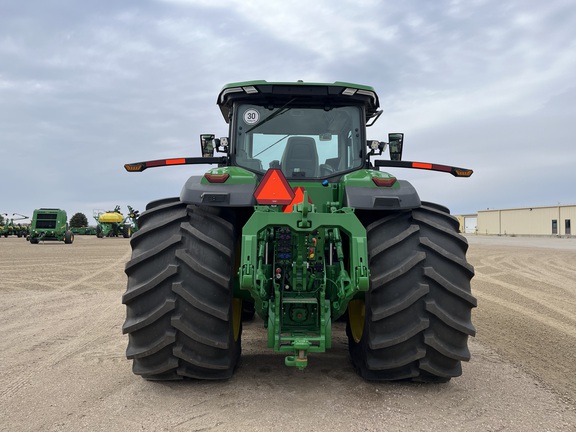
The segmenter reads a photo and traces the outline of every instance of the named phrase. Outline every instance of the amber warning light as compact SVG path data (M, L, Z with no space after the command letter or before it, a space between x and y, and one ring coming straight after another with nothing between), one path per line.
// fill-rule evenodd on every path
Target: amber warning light
M135 172L142 171L144 168L142 164L125 164L124 166L127 171L133 171Z
M280 169L269 169L266 173L258 187L254 193L254 196L258 204L264 204L269 205L273 204L280 205L287 205L291 203L295 195L293 190L287 181Z
M132 172L139 172L143 171L148 168L154 167L176 165L182 165L188 163L187 158L172 158L170 159L165 159L150 161L143 162L131 164L125 164L124 166L127 171Z

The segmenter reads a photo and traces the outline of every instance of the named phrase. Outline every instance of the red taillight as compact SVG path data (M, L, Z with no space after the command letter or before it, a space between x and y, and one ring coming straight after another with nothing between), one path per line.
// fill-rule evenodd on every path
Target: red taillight
M153 161L149 161L145 162L145 166L148 167L153 167L162 166L166 165L166 160L155 160Z
M174 158L172 159L166 159L166 165L177 165L186 164L186 159L184 158Z
M413 162L412 165L415 168L422 169L426 169L431 170L433 166L433 164L429 163Z
M174 158L170 159L165 159L150 161L148 161L144 163L146 167L154 167L172 165L179 165L186 164L186 159L184 158Z
M213 174L208 173L204 174L204 176L209 183L224 183L231 176L228 174Z
M394 177L383 178L377 177L373 177L372 179L376 186L381 187L392 187L395 183L398 180Z

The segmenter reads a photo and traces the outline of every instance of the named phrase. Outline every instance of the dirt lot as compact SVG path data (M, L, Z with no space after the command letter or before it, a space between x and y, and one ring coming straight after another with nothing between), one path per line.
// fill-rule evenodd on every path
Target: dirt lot
M283 367L283 356L266 350L266 337L260 320L245 325L243 336L243 357L235 378L225 382L153 383L131 374L131 364L123 357L127 339L120 333L125 311L120 299L125 287L124 263L130 255L128 240L76 236L75 244L51 243L32 245L19 238L0 238L0 430L5 431L268 431L304 430L327 431L528 431L576 431L576 239L492 238L470 237L469 261L477 268L472 288L480 303L473 316L479 334L471 341L472 361L464 365L464 375L443 385L379 384L367 383L355 375L349 361L343 324L336 323L333 348L329 353L311 355L309 368L303 372Z

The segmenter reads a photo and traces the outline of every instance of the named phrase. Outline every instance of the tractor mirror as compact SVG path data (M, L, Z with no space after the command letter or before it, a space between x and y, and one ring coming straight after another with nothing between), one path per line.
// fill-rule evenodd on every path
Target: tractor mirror
M201 143L201 151L202 157L213 157L214 153L215 141L215 136L212 134L202 134L200 135Z
M388 136L389 143L388 143L390 154L390 159L400 161L402 158L403 145L403 141L404 133L390 133Z

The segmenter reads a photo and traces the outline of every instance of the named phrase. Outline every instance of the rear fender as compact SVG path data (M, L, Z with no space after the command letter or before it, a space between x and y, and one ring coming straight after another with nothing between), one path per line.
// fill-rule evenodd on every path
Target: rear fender
M369 169L364 169L353 172L342 177L341 182L343 194L342 198L343 206L353 208L359 210L395 210L412 209L420 207L421 203L420 199L415 189L408 181L395 179L395 177L387 173ZM391 180L393 183L386 186L377 186L376 180Z
M258 183L258 177L253 173L247 170L237 167L220 167L208 171L207 174L211 174L215 176L229 176L222 182L209 182L205 175L201 176L192 176L187 180L182 189L180 196L181 201L188 204L207 205L218 207L251 207L256 205L256 201L253 195Z
M397 180L399 188L391 188L377 187L379 188L360 186L346 186L344 190L344 206L362 210L372 209L373 210L395 210L412 209L420 207L421 203L418 193L415 189L408 181L402 180Z

